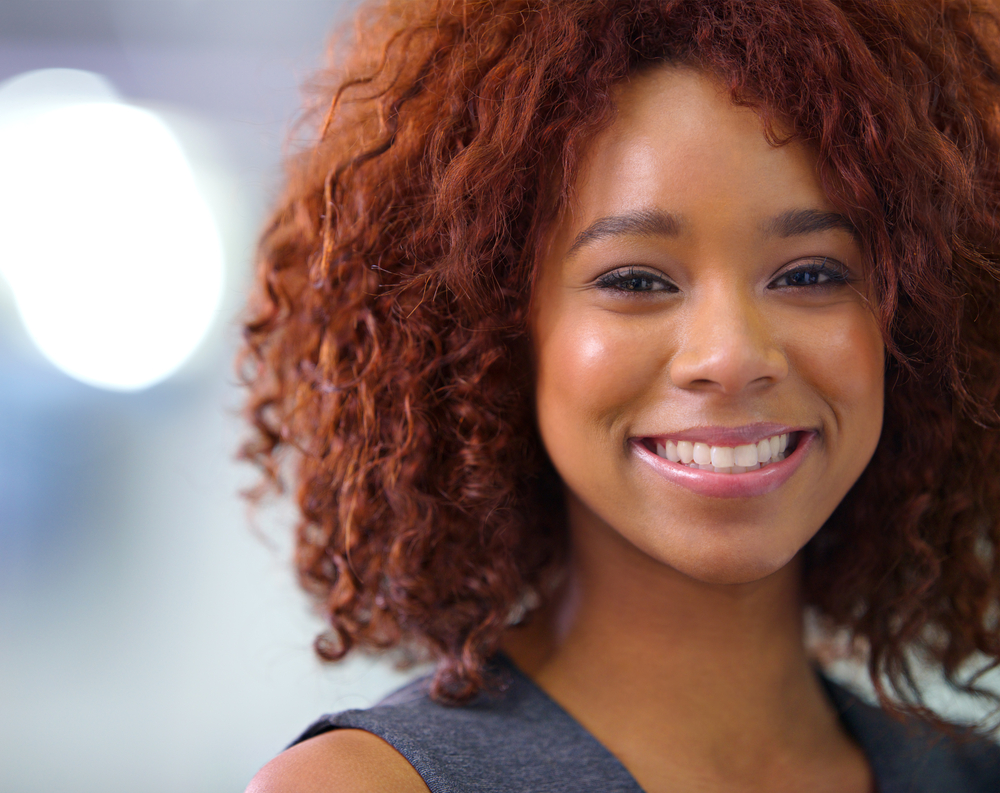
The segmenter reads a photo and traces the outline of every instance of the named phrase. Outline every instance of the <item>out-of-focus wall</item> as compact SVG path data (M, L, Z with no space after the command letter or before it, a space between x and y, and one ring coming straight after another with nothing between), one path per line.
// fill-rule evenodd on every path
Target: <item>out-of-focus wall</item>
M257 229L279 183L279 155L299 103L299 87L320 59L325 36L345 9L335 0L5 0L0 5L0 82L32 70L70 67L104 76L126 102L156 111L178 137L218 223L226 267L221 303L207 336L181 370L146 390L122 392L87 386L62 373L42 355L25 330L11 285L0 275L0 788L4 793L209 791L242 790L254 772L321 712L369 704L407 678L382 662L361 658L335 668L319 666L309 649L318 625L295 588L288 563L290 510L264 511L255 534L238 491L254 480L254 472L233 460L243 430L232 362ZM74 211L52 184L51 223ZM0 239L0 273L8 251Z

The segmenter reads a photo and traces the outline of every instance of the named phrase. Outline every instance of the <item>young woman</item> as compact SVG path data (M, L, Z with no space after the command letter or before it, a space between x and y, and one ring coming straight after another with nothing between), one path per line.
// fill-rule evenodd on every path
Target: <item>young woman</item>
M332 660L355 648L414 648L438 660L437 672L372 709L325 717L255 777L251 791L922 791L1000 789L1000 749L951 730L921 704L914 663L936 667L956 689L978 692L976 672L999 664L1000 494L997 402L1000 397L1000 79L995 18L961 0L445 0L391 3L366 13L347 57L320 93L326 106L316 143L292 161L287 192L264 236L257 295L247 330L251 407L258 435L246 452L275 474L284 450L293 450L299 508L298 572L331 625L316 649ZM882 709L871 708L820 676L802 634L806 609L863 646Z

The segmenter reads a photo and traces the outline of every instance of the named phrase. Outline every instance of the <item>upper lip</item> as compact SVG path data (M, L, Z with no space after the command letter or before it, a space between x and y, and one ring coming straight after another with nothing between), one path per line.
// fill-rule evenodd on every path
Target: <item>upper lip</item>
M734 427L728 427L707 425L695 427L668 433L644 436L653 439L664 440L700 442L716 446L735 446L751 444L781 434L803 431L803 427L771 422L761 422Z

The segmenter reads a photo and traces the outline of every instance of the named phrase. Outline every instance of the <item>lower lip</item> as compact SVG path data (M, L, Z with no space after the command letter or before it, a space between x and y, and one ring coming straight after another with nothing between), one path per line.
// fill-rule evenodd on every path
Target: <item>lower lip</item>
M728 474L692 468L682 464L672 462L652 452L638 439L632 439L631 445L638 458L648 464L661 476L668 481L686 488L699 495L720 498L746 498L763 495L777 489L786 482L799 467L808 453L815 437L815 432L800 432L797 444L792 453L783 460L771 463L759 469L739 474Z

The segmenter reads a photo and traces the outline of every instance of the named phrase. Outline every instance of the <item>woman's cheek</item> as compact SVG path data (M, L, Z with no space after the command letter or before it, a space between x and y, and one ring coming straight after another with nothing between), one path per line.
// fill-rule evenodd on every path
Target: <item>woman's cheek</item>
M635 327L628 327L610 317L602 321L593 317L586 321L566 321L554 330L545 347L538 378L540 398L546 401L545 409L559 412L579 430L589 427L607 430L626 409L647 392L656 375L656 356Z
M848 305L843 312L836 312L818 327L814 325L812 332L799 337L814 339L814 343L801 348L795 357L805 377L830 406L842 428L848 430L841 438L867 461L877 444L882 424L884 393L884 345L875 319L864 305Z

